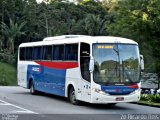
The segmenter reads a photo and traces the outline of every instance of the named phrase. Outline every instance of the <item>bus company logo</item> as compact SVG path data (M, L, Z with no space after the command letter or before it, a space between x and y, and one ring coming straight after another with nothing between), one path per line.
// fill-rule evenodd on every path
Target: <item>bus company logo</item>
M118 92L118 93L122 91L119 89L107 89L104 91L109 92Z
M41 72L41 68L33 67L32 66L32 71L37 72Z
M109 92L114 92L118 93L123 92L119 89L107 89L104 91Z
M119 92L118 93L122 91L119 89L115 89L115 92Z

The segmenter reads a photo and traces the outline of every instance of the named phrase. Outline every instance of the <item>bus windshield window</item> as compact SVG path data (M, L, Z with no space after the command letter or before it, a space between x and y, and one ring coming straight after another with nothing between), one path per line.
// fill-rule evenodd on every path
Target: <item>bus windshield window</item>
M125 44L94 44L93 47L93 55L95 62L94 77L94 81L99 84L107 85L112 84L129 84L138 83L139 81L140 71L140 67L139 50L137 45Z

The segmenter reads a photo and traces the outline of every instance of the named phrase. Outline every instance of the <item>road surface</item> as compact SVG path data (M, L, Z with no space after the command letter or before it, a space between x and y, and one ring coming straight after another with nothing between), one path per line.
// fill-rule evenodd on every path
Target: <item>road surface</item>
M160 108L145 106L129 103L119 103L116 105L111 107L106 105L96 105L84 103L82 103L79 105L73 105L68 102L66 98L60 97L53 95L44 94L34 95L30 95L29 90L19 87L2 87L1 85L0 90L0 120L21 120L19 119L28 120L32 120L30 119L39 120L84 120L82 119L89 120L124 120L128 119L133 120L138 119L143 120L141 119L150 120L148 119L155 120L160 120Z

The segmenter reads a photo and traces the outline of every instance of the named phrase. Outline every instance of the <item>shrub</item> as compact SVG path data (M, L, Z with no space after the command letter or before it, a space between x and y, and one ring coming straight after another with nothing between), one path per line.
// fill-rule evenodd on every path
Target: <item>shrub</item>
M2 81L0 78L0 85L3 86L7 86L8 84L8 82L2 79Z
M156 94L157 95L149 95L149 99L151 102L160 103L160 95Z
M14 55L10 55L5 53L0 53L0 60L1 62L5 62L11 64L15 64L16 63L16 59Z
M149 101L148 94L141 94L141 96L140 100L145 101Z
M160 103L160 95L158 94L155 95L151 94L142 94L141 97L140 101L141 100L142 101L146 101L151 102Z

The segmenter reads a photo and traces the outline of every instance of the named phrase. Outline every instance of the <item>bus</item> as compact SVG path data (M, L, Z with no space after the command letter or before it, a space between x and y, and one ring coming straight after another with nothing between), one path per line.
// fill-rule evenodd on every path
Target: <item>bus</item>
M141 67L142 69L138 43L132 40L124 38L108 36L96 36L74 35L61 35L63 36L48 37L43 39L43 41L24 43L20 44L18 52L18 85L23 87L29 89L31 94L36 94L38 91L55 95L67 97L72 104L76 104L80 101L91 103L110 104L114 104L122 102L134 102L139 101L141 89L140 79Z

